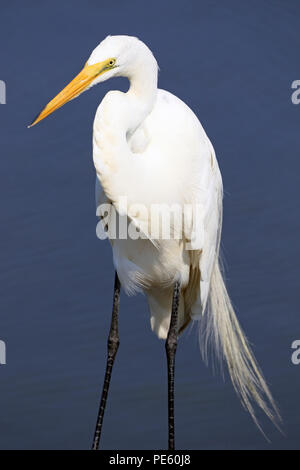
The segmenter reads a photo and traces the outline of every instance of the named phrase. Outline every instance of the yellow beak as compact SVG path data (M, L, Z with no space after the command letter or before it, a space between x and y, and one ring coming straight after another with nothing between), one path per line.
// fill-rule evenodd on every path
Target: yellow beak
M77 96L85 90L96 77L107 70L109 70L108 61L104 61L93 65L86 64L79 74L54 98L48 103L28 127L30 128L39 122L69 101Z

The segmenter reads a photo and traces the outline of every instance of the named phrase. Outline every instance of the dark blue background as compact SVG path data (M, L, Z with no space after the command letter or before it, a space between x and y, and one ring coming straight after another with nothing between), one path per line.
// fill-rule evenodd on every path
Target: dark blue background
M118 79L94 88L31 130L25 128L36 114L82 67L94 47L108 34L138 35L153 50L161 69L158 83L187 102L199 117L215 147L223 175L225 188L223 246L227 264L228 286L240 319L282 412L285 436L278 433L263 416L261 422L272 443L266 442L239 403L227 376L225 383L201 362L195 330L180 339L177 358L176 397L177 443L179 448L260 449L298 448L300 439L300 367L291 363L291 342L300 337L299 292L299 135L300 107L291 103L291 82L299 78L299 25L300 5L298 1L182 1L84 0L43 2L3 0L1 4L0 32L1 58L0 78L7 83L7 105L0 105L1 160L0 338L7 343L7 365L0 367L0 448L88 448L91 442L103 377L112 296L113 270L109 243L98 241L95 234L94 173L91 143L93 118L97 105L109 88L126 89L126 82ZM128 298L122 296L120 317L121 346L115 367L103 434L103 448L164 448L167 443L167 394L164 344L151 333L145 299L141 297Z

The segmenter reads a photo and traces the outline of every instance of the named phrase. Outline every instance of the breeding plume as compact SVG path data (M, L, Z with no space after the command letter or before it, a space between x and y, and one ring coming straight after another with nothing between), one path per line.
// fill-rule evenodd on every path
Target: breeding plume
M93 129L93 158L96 171L96 194L97 212L103 232L108 234L112 247L115 276L112 319L108 342L108 355L103 389L92 449L98 449L112 368L119 344L118 321L120 287L128 293L144 292L148 300L151 328L160 338L165 340L168 371L168 399L169 449L174 449L174 366L178 335L194 320L199 322L200 346L205 359L210 342L221 360L225 359L233 385L241 400L257 424L254 406L258 405L274 423L279 417L273 399L236 318L221 274L219 253L222 219L222 179L213 147L198 119L188 106L174 95L157 87L158 65L152 53L146 45L135 37L125 36L108 36L92 52L83 69L42 111L30 126L36 124L58 108L92 86L115 76L128 77L130 84L128 92L111 91L106 94L96 112ZM125 223L126 235L120 236L120 229ZM174 72L178 65L174 63Z

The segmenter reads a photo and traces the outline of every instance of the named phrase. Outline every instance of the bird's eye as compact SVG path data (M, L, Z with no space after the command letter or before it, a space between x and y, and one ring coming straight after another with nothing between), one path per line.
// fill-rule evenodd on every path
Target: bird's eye
M115 64L115 60L113 59L112 58L109 62L109 66L113 66Z

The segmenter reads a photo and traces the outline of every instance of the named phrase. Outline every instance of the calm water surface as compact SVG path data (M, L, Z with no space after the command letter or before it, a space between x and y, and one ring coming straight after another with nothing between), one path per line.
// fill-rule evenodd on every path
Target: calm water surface
M282 412L285 436L280 435L262 416L261 422L272 443L265 441L237 400L227 376L224 382L201 363L195 328L180 339L177 358L176 395L177 447L195 449L263 449L300 448L300 368L291 364L291 342L300 337L299 292L299 137L300 107L291 103L291 82L299 78L299 26L300 4L296 1L157 1L152 2L104 0L35 2L5 1L1 7L0 32L1 58L0 79L7 83L7 105L0 105L1 161L0 338L7 344L7 365L0 367L0 448L5 449L21 448L82 449L90 447L103 377L107 334L110 319L113 276L109 243L98 241L95 234L94 182L95 178L91 152L91 132L93 117L98 103L110 87L126 89L126 82L118 80L96 87L31 130L25 129L34 116L81 68L93 48L109 33L137 35L151 47L160 65L160 86L176 94L190 105L197 114L214 144L224 178L225 198L223 249L227 263L228 286L241 321ZM144 297L127 298L122 296L120 317L121 346L114 371L103 436L103 447L108 449L163 448L167 443L167 394L164 344L151 333Z

